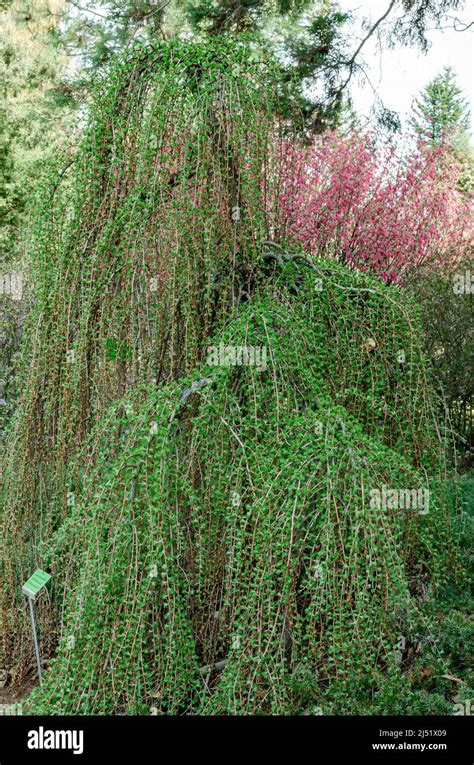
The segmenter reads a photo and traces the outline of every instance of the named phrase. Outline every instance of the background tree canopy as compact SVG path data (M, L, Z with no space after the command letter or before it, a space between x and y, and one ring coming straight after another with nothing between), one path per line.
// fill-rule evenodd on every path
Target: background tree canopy
M347 86L363 62L364 46L371 37L382 34L386 44L399 43L427 48L426 30L443 22L448 14L463 7L463 0L387 0L381 7L378 17L367 23L363 39L354 47L352 40L350 14L341 12L337 3L330 0L278 0L269 4L266 0L139 0L98 0L92 7L74 0L65 7L63 0L56 0L53 5L45 0L15 0L10 4L15 10L16 18L31 28L49 17L62 19L61 27L55 29L54 35L61 43L70 56L79 57L90 73L107 64L113 56L133 41L152 42L177 35L193 35L200 39L242 32L252 32L254 43L267 42L281 64L281 98L289 113L297 101L301 124L316 132L336 124L347 101Z

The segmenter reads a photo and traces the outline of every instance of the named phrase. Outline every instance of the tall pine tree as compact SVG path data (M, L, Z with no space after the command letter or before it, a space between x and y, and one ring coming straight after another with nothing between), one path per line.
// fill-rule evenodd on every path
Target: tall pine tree
M415 101L414 108L414 115L411 121L412 126L419 137L437 143L448 138L455 137L460 133L466 132L469 128L470 110L461 90L457 83L454 71L449 67L445 67L442 72L433 79Z

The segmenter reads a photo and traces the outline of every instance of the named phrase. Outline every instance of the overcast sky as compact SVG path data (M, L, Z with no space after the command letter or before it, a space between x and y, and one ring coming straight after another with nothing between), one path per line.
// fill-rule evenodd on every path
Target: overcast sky
M363 56L367 64L366 71L374 87L380 95L385 106L399 114L404 125L413 100L429 81L441 71L444 66L451 66L456 74L458 83L470 104L472 129L474 134L474 71L474 60L473 56L474 26L466 32L456 32L453 28L440 31L430 31L428 36L432 46L426 55L412 48L398 46L393 50L380 50L376 39L369 40L364 49ZM357 15L371 16L375 20L380 17L388 6L390 0L338 0L343 11L357 11ZM357 112L368 115L374 103L374 94L369 84L362 86L355 82L352 85L352 95ZM466 25L472 21L474 6L468 1L465 11L456 14ZM354 40L354 48L357 48L357 35ZM354 33L361 34L359 29L355 28Z

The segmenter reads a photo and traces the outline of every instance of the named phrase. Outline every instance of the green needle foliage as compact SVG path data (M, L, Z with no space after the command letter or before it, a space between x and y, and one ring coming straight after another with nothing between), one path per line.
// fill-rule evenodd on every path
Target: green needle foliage
M468 103L464 97L461 88L457 85L455 73L450 67L445 67L425 88L415 102L414 107L414 115L410 123L418 136L423 139L436 143L468 133L470 120L470 112Z
M74 501L55 536L45 544L45 560L56 581L56 599L64 617L58 654L48 670L45 691L33 696L31 712L111 714L144 711L154 706L164 713L282 713L291 711L291 676L307 672L323 683L365 683L382 673L397 676L396 641L418 614L417 591L434 580L443 581L453 563L442 482L442 447L432 420L423 361L413 339L414 309L401 306L396 291L333 264L321 263L304 278L300 273L296 296L291 264L282 278L260 292L214 340L215 344L268 348L268 367L198 365L193 375L159 389L142 385L113 406L95 429L77 462L83 467L74 485ZM382 486L432 488L430 510L374 508L369 492ZM396 361L400 346L406 348L407 360L402 368ZM314 290L315 272L323 281L323 291Z
M42 599L38 612L43 652L56 653L46 673L44 692L32 695L31 712L59 713L165 712L176 713L285 713L293 708L295 678L307 676L346 687L385 675L395 682L401 670L394 657L397 640L420 615L419 594L455 567L444 479L443 437L436 422L415 307L400 291L334 262L316 261L274 243L278 227L273 204L279 174L268 170L276 135L287 127L272 118L272 65L253 59L250 45L222 40L204 46L179 42L136 52L114 70L100 89L70 179L56 172L41 201L34 254L38 301L30 316L23 360L23 397L10 429L4 477L1 613L4 662L19 673L31 662L26 608L18 587L37 566L52 573L52 599ZM409 507L375 506L370 494L383 488L431 490L428 513ZM261 364L216 365L210 346L259 349Z
M110 404L139 382L153 382L156 386L190 372L201 357L204 341L213 327L234 314L262 277L262 242L270 238L275 223L272 208L278 177L268 172L269 149L279 129L272 115L272 66L261 58L253 62L251 46L235 40L218 40L213 46L179 42L134 51L99 83L88 129L76 154L60 158L41 194L31 254L36 305L30 314L19 384L24 393L6 450L12 466L5 479L7 502L1 517L6 549L15 553L3 555L6 625L2 633L7 658L18 652L18 624L26 626L15 591L39 557L38 544L49 537L61 517L60 504L52 505L54 495L67 499L66 466Z

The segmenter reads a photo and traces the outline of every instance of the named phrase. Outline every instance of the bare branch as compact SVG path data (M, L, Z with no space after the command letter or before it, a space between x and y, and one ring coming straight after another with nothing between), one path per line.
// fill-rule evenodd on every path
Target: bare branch
M374 23L360 43L356 50L347 64L349 69L349 73L346 79L338 89L337 94L338 95L346 88L351 79L356 63L357 59L367 42L375 33L379 27L388 17L392 11L397 1L398 0L391 0L390 4L382 16Z

